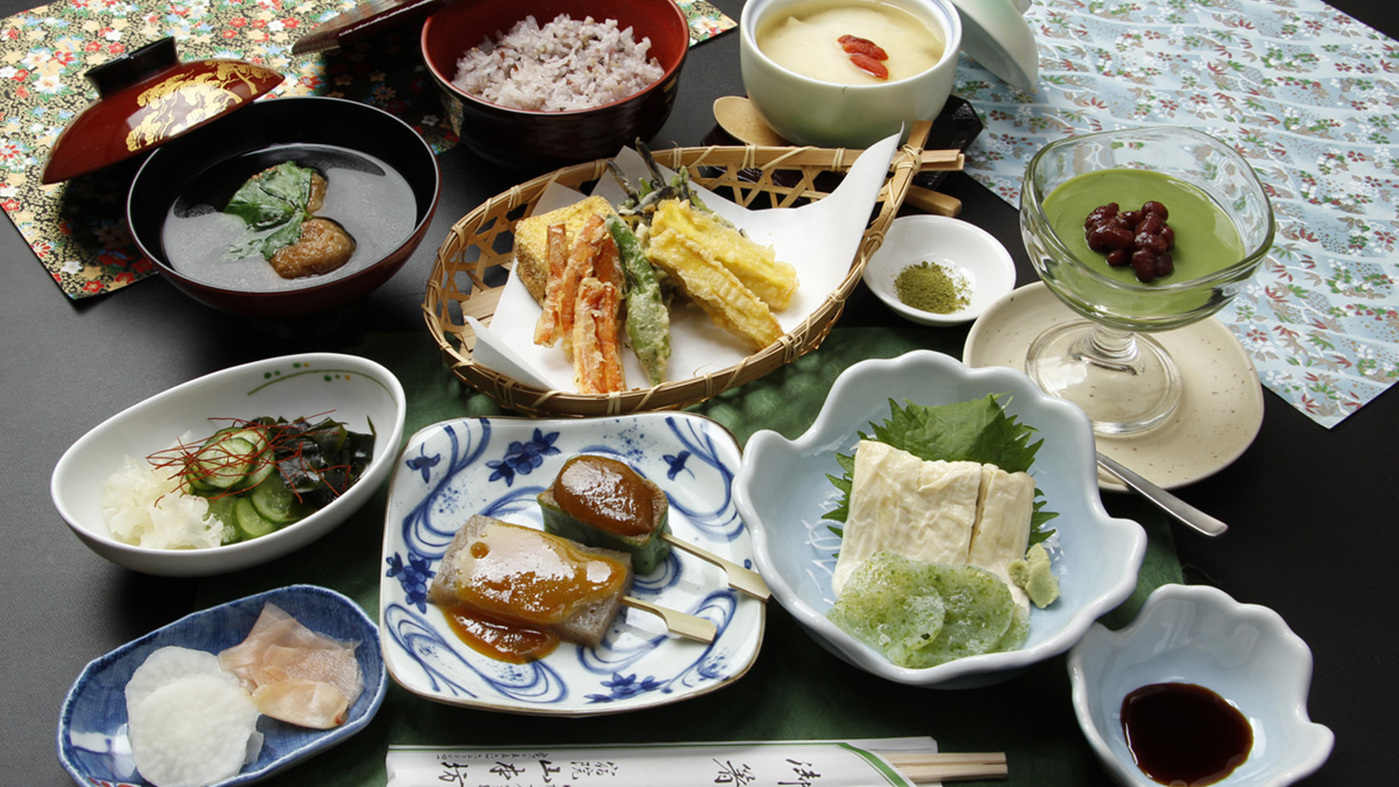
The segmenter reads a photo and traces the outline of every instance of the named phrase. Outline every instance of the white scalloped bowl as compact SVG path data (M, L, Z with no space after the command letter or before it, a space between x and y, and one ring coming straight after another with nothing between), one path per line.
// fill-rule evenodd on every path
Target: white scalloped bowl
M51 478L51 499L75 535L100 556L127 568L154 575L191 577L218 574L259 565L303 547L336 528L365 503L387 479L402 438L406 414L406 396L398 379L384 366L360 357L333 353L302 353L252 362L206 375L166 390L112 416L83 435L59 458ZM164 549L131 545L113 538L104 518L102 500L104 484L128 456L143 457L167 448L187 432L203 438L224 424L208 420L270 416L292 419L323 414L345 423L351 431L376 433L372 459L359 480L335 501L307 517L267 535L247 541L206 549Z
M1160 787L1136 766L1122 730L1120 708L1125 695L1142 686L1165 682L1189 682L1209 688L1233 704L1247 718L1253 730L1254 744L1247 760L1219 784L1231 787L1281 787L1297 782L1320 768L1332 750L1335 738L1329 727L1310 721L1306 707L1312 671L1311 651L1274 610L1261 606L1240 603L1219 589L1203 586L1165 585L1153 592L1131 624L1116 633L1097 623L1071 651L1068 660L1074 709L1085 736L1113 778L1126 787Z
M862 361L838 376L812 428L793 441L767 430L754 434L747 444L733 491L740 513L753 530L755 562L779 602L824 647L852 665L889 680L924 687L969 688L1001 681L1033 664L1068 650L1097 618L1125 600L1135 588L1146 545L1146 534L1135 521L1110 517L1103 508L1097 485L1094 439L1090 423L1077 407L1043 394L1023 373L1005 368L971 369L945 354L917 350L894 359ZM1006 410L1037 431L1043 442L1030 473L1057 517L1049 523L1059 534L1051 544L1052 564L1061 584L1062 598L1044 610L1032 609L1029 638L1020 650L961 658L932 668L901 668L834 625L826 616L835 599L829 582L839 543L822 518L839 497L827 475L841 476L835 453L851 454L861 432L889 416L889 399L931 406L977 399L1007 393Z

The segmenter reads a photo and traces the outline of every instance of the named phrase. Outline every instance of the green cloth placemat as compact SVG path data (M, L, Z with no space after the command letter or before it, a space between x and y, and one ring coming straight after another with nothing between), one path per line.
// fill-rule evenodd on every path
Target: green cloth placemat
M271 785L384 785L384 759L389 744L490 745L816 739L930 735L947 751L1006 751L1010 780L983 784L1080 785L1104 780L1100 767L1083 740L1072 711L1064 656L1054 658L994 687L957 691L911 689L854 669L820 648L776 602L769 604L765 638L756 665L733 686L663 707L610 716L566 718L513 715L454 707L423 700L392 683L376 720L349 742L265 783ZM755 382L692 408L724 424L743 444L754 431L767 427L793 438L811 425L838 373L861 359L896 356L923 347L960 356L961 332L864 328L835 330L820 349ZM356 599L372 615L377 615L386 489L381 489L368 505L336 531L307 548L264 567L199 583L201 607L296 582L332 587ZM425 426L447 419L506 414L486 396L464 392L427 336L418 333L374 335L346 351L380 361L398 375L410 397L405 438ZM1151 538L1136 594L1104 621L1116 628L1130 620L1145 595L1160 584L1183 581L1169 527L1163 518L1145 510L1139 519Z

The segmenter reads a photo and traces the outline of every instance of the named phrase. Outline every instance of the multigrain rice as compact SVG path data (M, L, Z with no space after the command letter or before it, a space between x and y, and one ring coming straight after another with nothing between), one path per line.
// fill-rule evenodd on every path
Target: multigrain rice
M531 15L494 41L489 38L460 57L454 84L463 91L497 105L533 111L564 111L598 107L633 95L663 77L664 70L656 59L646 57L651 45L649 37L635 42L631 26L620 30L616 20L595 21L591 16L578 22L563 14L541 27Z

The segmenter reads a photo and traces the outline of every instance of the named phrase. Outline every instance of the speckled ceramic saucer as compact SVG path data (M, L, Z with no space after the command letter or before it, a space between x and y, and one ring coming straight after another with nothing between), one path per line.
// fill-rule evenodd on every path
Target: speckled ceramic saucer
M1262 389L1252 362L1236 338L1221 322L1209 317L1183 329L1154 334L1178 362L1184 383L1183 400L1167 422L1145 433L1123 436L1097 435L1097 449L1170 490L1201 480L1228 466L1249 447L1259 431L1264 416ZM990 307L972 326L963 349L963 362L972 367L1002 366L1023 370L1026 351L1033 339L1050 326L1078 318L1042 283L1038 282L1013 290ZM1124 490L1120 482L1100 470L1099 485L1103 489Z

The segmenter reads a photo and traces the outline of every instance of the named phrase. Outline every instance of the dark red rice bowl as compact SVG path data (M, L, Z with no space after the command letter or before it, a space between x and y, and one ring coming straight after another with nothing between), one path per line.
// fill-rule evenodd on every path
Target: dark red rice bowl
M421 44L424 60L436 83L451 124L465 146L489 161L519 169L540 172L612 155L638 138L648 140L657 133L670 114L678 90L679 76L689 48L689 28L685 16L673 0L592 0L584 5L563 0L480 0L448 4L428 18L422 29ZM598 20L617 19L620 28L633 27L635 40L650 39L649 57L657 59L664 72L662 78L630 97L595 108L566 111L528 111L496 105L469 94L453 85L458 61L466 51L481 44L487 37L494 39L531 14L542 26L564 12L576 19L586 15Z

